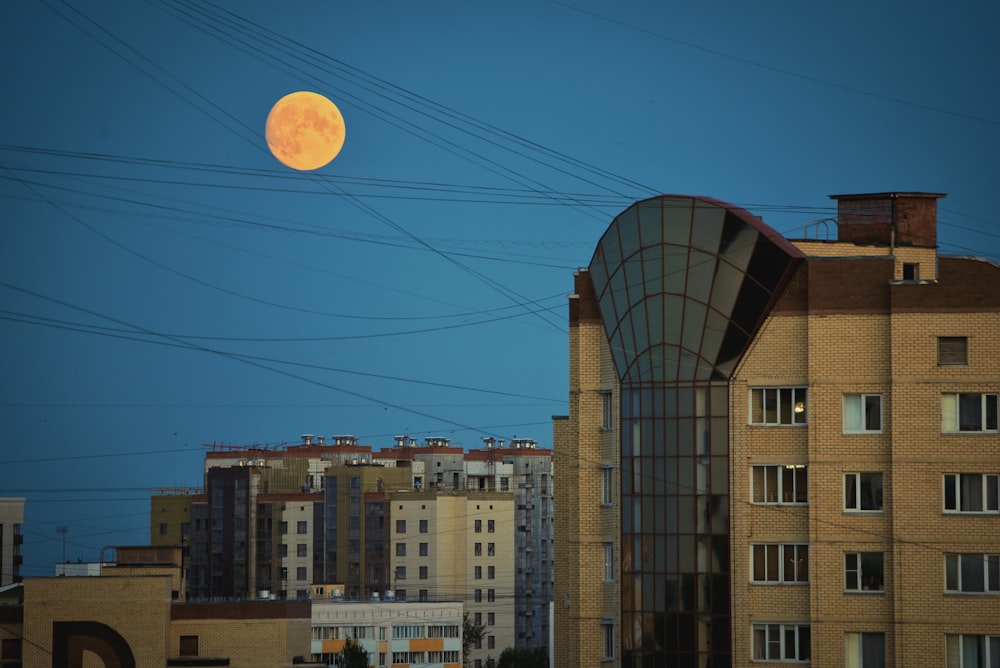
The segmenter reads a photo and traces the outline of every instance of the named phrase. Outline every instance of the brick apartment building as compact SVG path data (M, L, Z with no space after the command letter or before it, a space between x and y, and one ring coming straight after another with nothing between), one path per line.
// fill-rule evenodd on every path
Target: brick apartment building
M1000 266L977 258L944 256L937 253L937 193L883 193L837 196L836 239L786 240L752 214L716 200L666 195L637 203L616 217L598 245L588 269L577 272L570 302L570 415L554 419L554 452L561 469L556 482L555 664L561 666L744 666L796 662L827 666L986 666L1000 663L1000 438L997 406L1000 378Z

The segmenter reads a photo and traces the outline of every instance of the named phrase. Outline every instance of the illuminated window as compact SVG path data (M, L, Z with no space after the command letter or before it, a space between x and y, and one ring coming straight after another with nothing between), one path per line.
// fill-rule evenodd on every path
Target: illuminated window
M807 421L807 387L782 387L780 388L752 388L750 398L750 424L755 425L787 426L792 425L805 425Z

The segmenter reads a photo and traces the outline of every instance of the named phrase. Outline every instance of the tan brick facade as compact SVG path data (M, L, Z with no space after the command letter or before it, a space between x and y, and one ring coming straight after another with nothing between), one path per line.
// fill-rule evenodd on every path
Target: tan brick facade
M1000 554L1000 513L995 491L1000 470L1000 437L994 421L1000 377L1000 267L982 260L936 256L936 195L917 193L839 196L845 241L809 240L792 242L804 259L758 326L729 380L729 564L730 666L783 664L798 653L801 663L825 666L860 665L860 644L882 645L885 666L951 666L958 656L958 634L1000 636L1000 576L977 564L995 564ZM622 628L620 490L615 488L611 507L601 505L601 466L611 464L616 487L620 482L619 388L605 328L588 272L579 272L570 302L570 389L568 418L554 421L558 516L556 523L555 654L557 666L633 665L621 642L624 636L649 659L659 651L649 639L670 610L646 613L643 629ZM791 405L804 414L801 425L751 417L753 399L777 411L780 388L802 390ZM983 427L950 427L943 417L959 396ZM966 364L940 363L939 338L952 337L968 347ZM603 544L614 544L615 583L603 585ZM614 390L614 424L605 432L601 392ZM605 659L601 622L614 625L614 657ZM603 252L625 265L628 254L613 241ZM631 308L636 309L635 284L626 281ZM711 646L698 645L699 661L707 661ZM610 260L603 285L615 286ZM621 288L612 302L621 318ZM639 222L650 202L637 204ZM640 221L638 238L651 235ZM621 231L621 243L637 243Z

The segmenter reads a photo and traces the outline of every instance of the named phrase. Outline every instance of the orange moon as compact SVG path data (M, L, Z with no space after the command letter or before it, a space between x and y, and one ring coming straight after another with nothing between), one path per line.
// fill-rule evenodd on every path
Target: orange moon
M296 170L307 171L318 169L326 165L339 154L345 139L345 124L340 111L334 103L320 94L304 91L299 91L284 96L273 106L267 117L265 132L267 144L274 157L285 165Z

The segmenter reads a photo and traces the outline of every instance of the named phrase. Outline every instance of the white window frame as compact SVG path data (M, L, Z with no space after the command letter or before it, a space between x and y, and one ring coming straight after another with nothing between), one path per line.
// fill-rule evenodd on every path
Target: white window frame
M760 464L751 466L751 503L757 505L796 505L803 506L808 505L808 466L804 464ZM806 500L798 501L799 493L799 484L797 478L800 471L805 475L805 486L804 495ZM763 480L763 491L756 480L758 469ZM768 493L772 488L775 494L774 499L770 498ZM773 480L773 486L768 484Z
M601 661L605 661L614 659L614 625L613 620L608 619L604 619L601 621L603 640L603 649L604 655Z
M850 632L845 634L845 668L886 668L885 655L885 634L880 632ZM881 646L882 654L879 660L874 664L864 662L865 656L865 642L866 638L871 642L879 639Z
M846 552L844 556L844 588L846 592L880 594L884 593L885 569L885 559L884 552ZM877 555L881 562L880 568L882 581L876 587L866 586L866 581L871 574L865 567L865 561L870 560L872 555ZM851 586L852 575L855 586Z
M863 471L859 472L844 472L843 497L843 507L845 513L859 513L878 514L884 512L885 502L885 477L882 472L874 471ZM878 509L862 508L862 495L861 493L863 478L862 476L876 476L880 476L882 493L881 504ZM848 477L854 477L855 481L855 506L848 506L847 481Z
M769 585L782 584L809 584L809 543L752 543L750 554L750 579L753 584L765 584ZM764 560L764 579L756 579L756 571L762 555ZM775 564L777 568L776 579L769 578L768 570L770 566ZM792 575L790 580L787 576L787 569L791 561ZM774 561L772 565L772 554Z
M750 389L748 412L748 423L753 426L780 426L785 427L792 426L799 427L808 425L808 390L806 386L788 386L786 387L756 387ZM770 403L774 403L775 419L770 421L767 417L767 407Z
M602 506L609 506L613 505L613 474L614 468L610 465L603 465L601 469L602 483Z
M872 434L883 433L883 398L881 394L873 394L858 393L854 394L844 394L843 399L843 434ZM872 417L869 413L872 407L868 402L873 402L878 412L877 419L879 425L870 427L868 423Z
M994 654L1000 654L1000 636L980 635L971 634L953 635L949 634L945 636L946 645L945 649L946 663L946 668L961 668L970 664L988 666L994 659ZM969 657L965 654L975 654Z
M978 433L996 433L1000 432L998 428L1000 420L1000 401L997 393L960 392L962 393L942 393L941 398L941 433L948 433L973 434ZM970 428L961 424L962 402L966 402L967 408L970 401L973 405L977 402L974 397L978 397L979 409L979 428Z
M752 627L751 640L751 656L753 661L757 662L780 663L805 663L811 661L811 632L809 623L753 623ZM805 653L802 645L802 634L804 630L809 636L809 651ZM761 633L763 633L764 645L760 646Z
M604 560L603 565L604 583L610 583L614 581L614 558L613 543L609 542L605 542L603 545L603 554Z
M943 477L943 513L948 514L1000 514L1000 474L978 473L945 473ZM977 500L980 504L980 509L969 509ZM978 497L972 497L972 492L978 492Z
M603 431L608 431L612 430L614 425L613 394L612 390L601 390L602 410L602 423L601 427Z
M945 592L951 594L961 594L1000 595L1000 554L959 553L961 554L944 554L945 576ZM979 575L983 584L983 589L969 589L974 585L962 581L970 574L981 569Z

